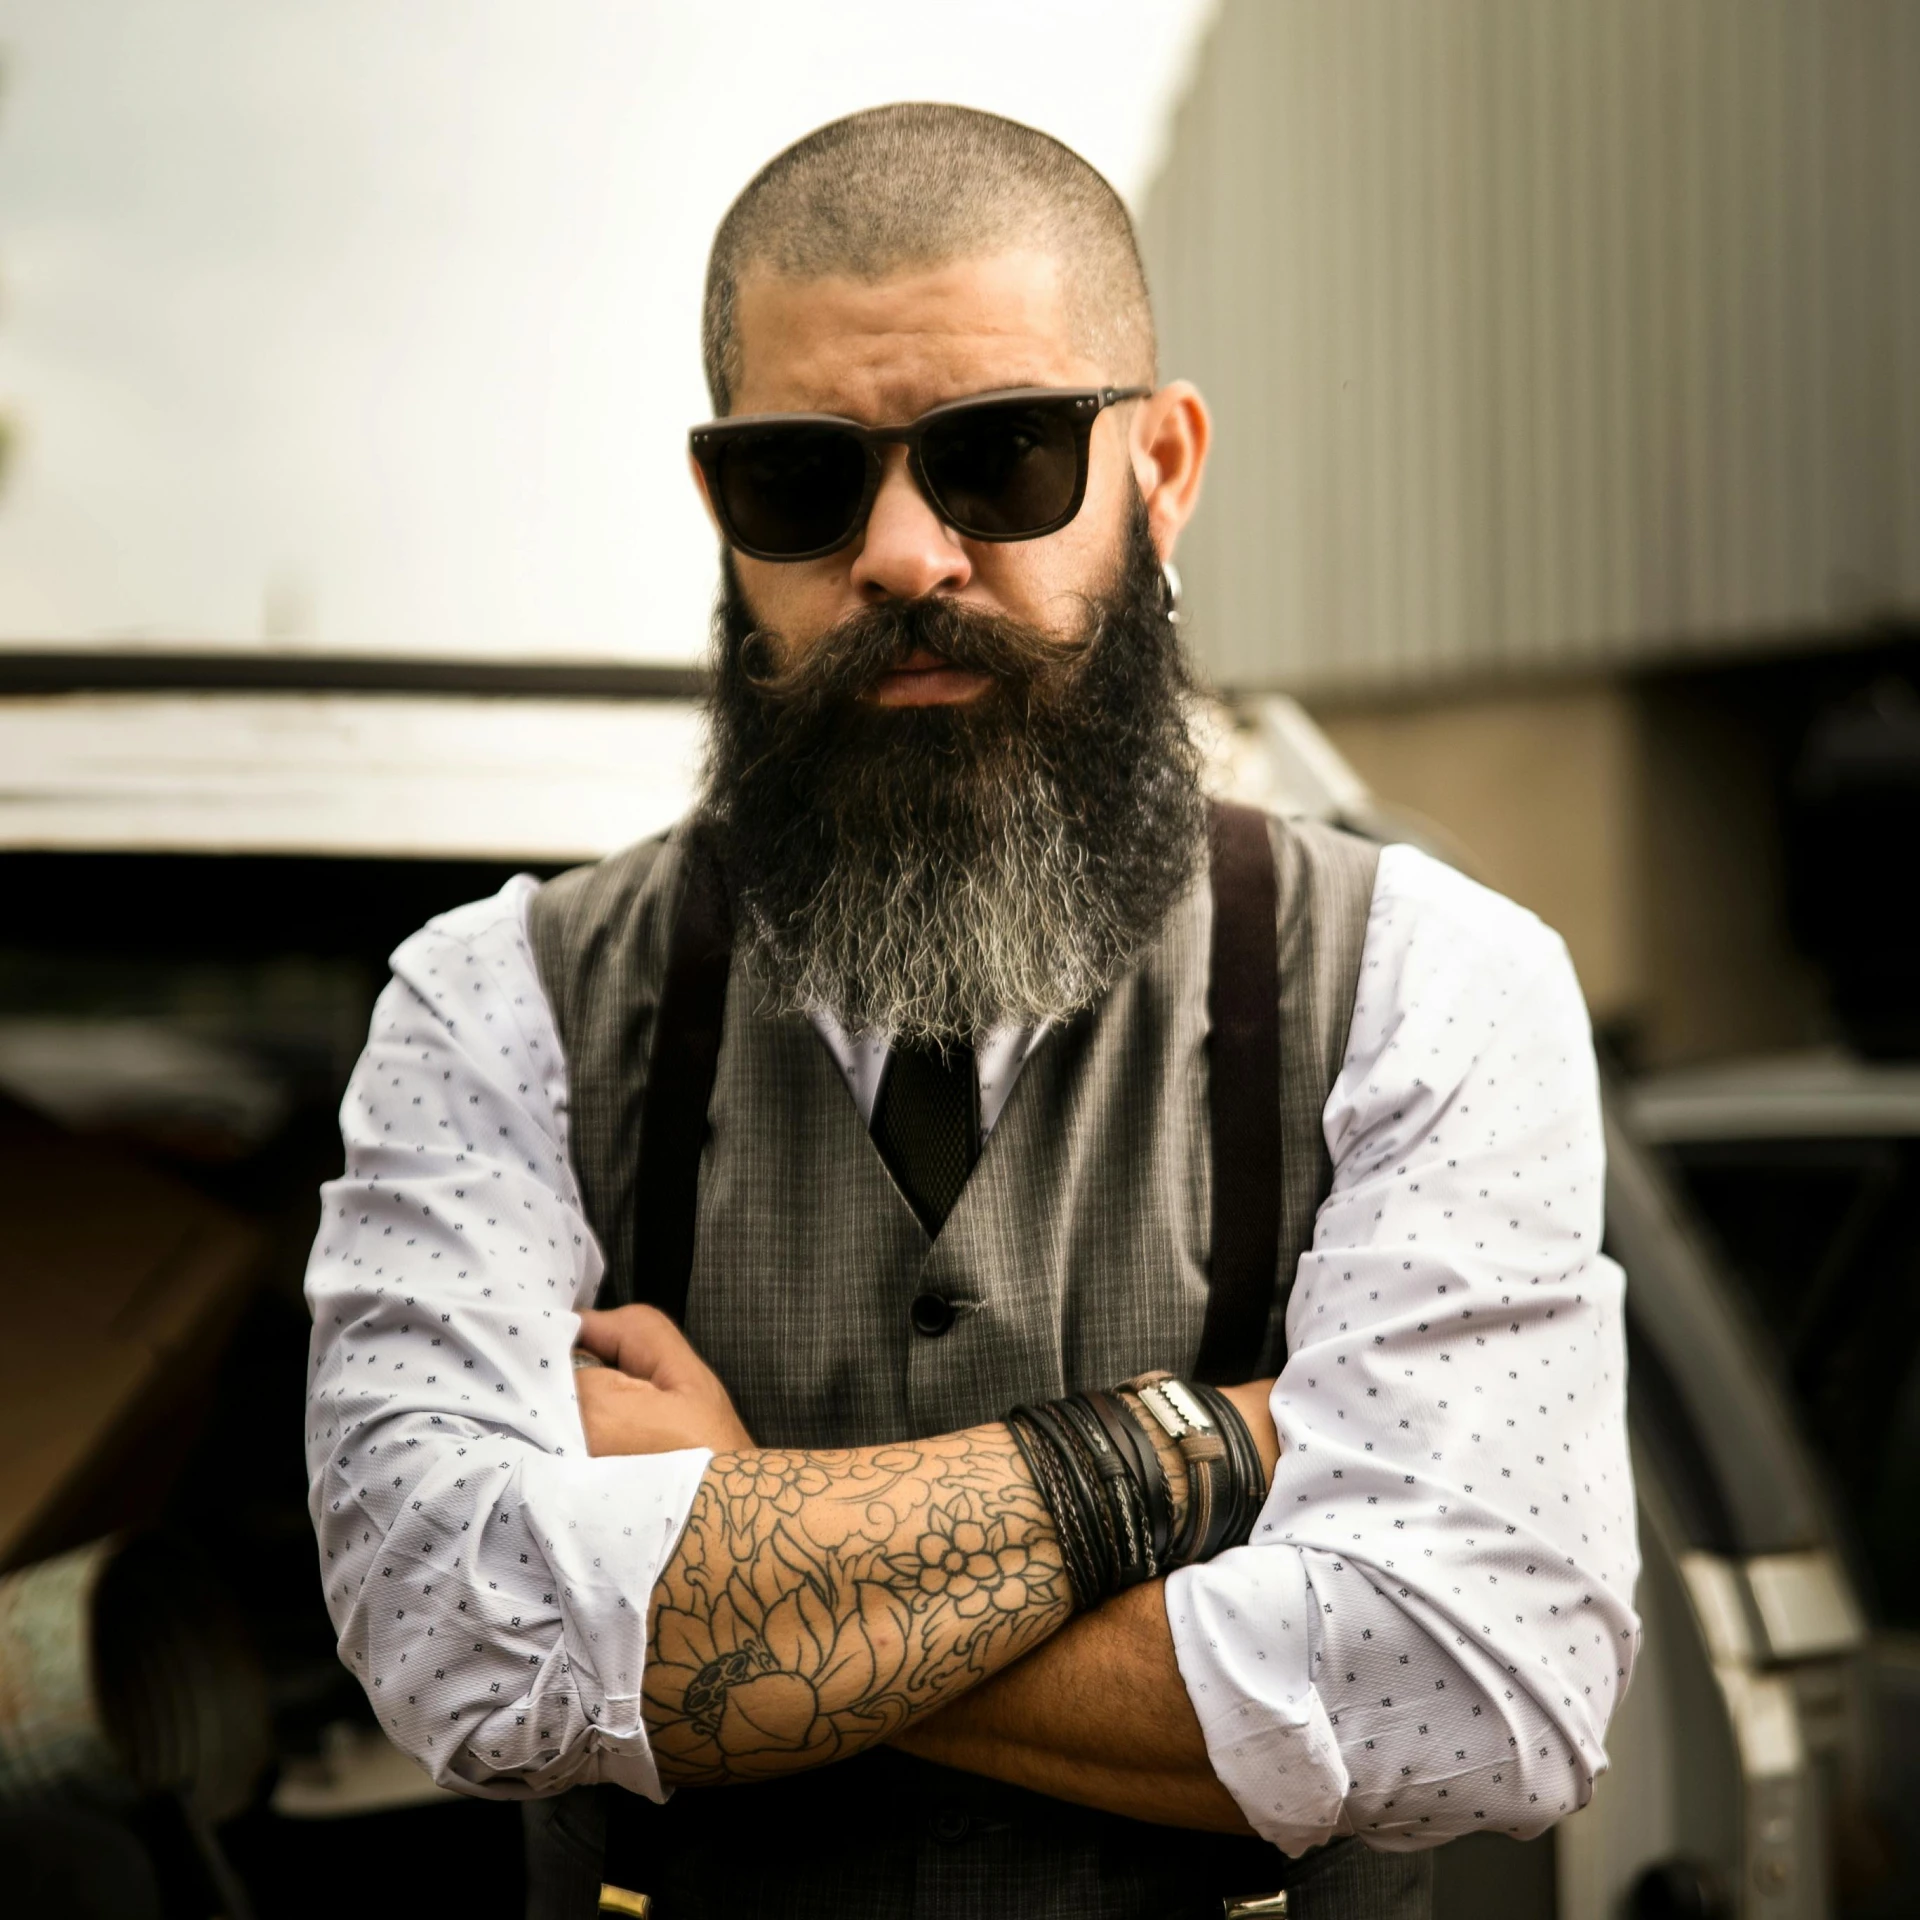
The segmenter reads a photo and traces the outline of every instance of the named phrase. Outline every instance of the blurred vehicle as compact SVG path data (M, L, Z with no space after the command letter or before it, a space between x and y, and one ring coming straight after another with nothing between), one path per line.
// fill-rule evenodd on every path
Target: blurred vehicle
M1637 1082L1627 1103L1628 1122L1683 1191L1735 1282L1810 1449L1872 1629L1861 1679L1872 1697L1869 1797L1856 1810L1881 1828L1849 1834L1864 1867L1881 1866L1881 1886L1861 1887L1851 1911L1888 1915L1920 1912L1920 1063L1866 1060L1835 1048L1671 1072Z

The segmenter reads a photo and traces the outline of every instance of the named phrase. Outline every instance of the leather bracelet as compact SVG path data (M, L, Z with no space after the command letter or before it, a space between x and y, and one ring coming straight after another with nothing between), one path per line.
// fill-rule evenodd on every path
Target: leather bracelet
M1172 1563L1172 1553L1179 1522L1173 1490L1160 1453L1142 1415L1137 1415L1118 1389L1098 1395L1096 1405L1111 1427L1126 1437L1146 1494L1157 1571L1164 1572Z
M1091 1545L1099 1582L1087 1601L1091 1605L1146 1577L1144 1548L1148 1537L1148 1521L1127 1467L1073 1395L1022 1410L1053 1445L1070 1490L1075 1519Z
M1049 1452L1053 1481L1061 1501L1062 1512L1076 1541L1076 1565L1070 1569L1083 1609L1097 1604L1112 1590L1113 1566L1102 1499L1069 1433L1062 1428L1052 1402L1018 1409Z
M1116 1445L1131 1462L1140 1488L1144 1491L1151 1558L1150 1579L1168 1568L1175 1527L1172 1493L1158 1451L1143 1424L1129 1410L1117 1391L1102 1391L1080 1396L1097 1415Z
M1210 1419L1191 1418L1165 1388L1174 1377L1164 1371L1142 1375L1126 1383L1143 1417L1151 1420L1178 1447L1187 1470L1186 1500L1181 1523L1169 1555L1173 1567L1191 1565L1204 1558L1206 1536L1211 1531L1217 1462L1225 1459L1224 1443L1209 1431Z
M1058 1443L1043 1425L1035 1408L1023 1406L1010 1410L1005 1422L1053 1519L1066 1574L1077 1612L1092 1608L1104 1596L1105 1578L1090 1527L1092 1516L1080 1497L1070 1457L1062 1457Z
M1264 1484L1251 1434L1237 1409L1214 1389L1194 1386L1163 1372L1142 1375L1126 1384L1155 1422L1177 1444L1188 1467L1187 1517L1172 1551L1175 1565L1187 1565L1210 1559L1227 1545L1243 1543L1264 1500Z
M1054 1404L1092 1460L1099 1487L1105 1496L1111 1523L1109 1537L1112 1550L1113 1592L1136 1585L1152 1577L1155 1569L1151 1524L1143 1491L1137 1478L1132 1455L1117 1447L1087 1395L1071 1395Z
M1213 1415L1228 1445L1236 1504L1224 1518L1219 1545L1214 1551L1246 1543L1265 1503L1267 1488L1265 1471L1246 1419L1220 1390L1204 1383L1190 1382L1189 1389Z
M1072 1395L1053 1402L1015 1407L1006 1417L1009 1428L1053 1517L1068 1580L1078 1610L1087 1610L1116 1592L1154 1576L1161 1563L1155 1548L1155 1530L1166 1531L1168 1523L1155 1509L1169 1505L1163 1478L1154 1459L1152 1480L1142 1476L1139 1453L1108 1428L1088 1396Z
M1265 1499L1265 1479L1250 1430L1235 1406L1214 1388L1153 1372L1109 1392L1071 1394L1045 1404L1016 1406L1006 1415L1007 1426L1052 1517L1076 1610L1088 1610L1113 1594L1179 1566L1195 1564L1247 1539ZM1187 1499L1178 1517L1149 1421L1177 1445L1186 1467Z

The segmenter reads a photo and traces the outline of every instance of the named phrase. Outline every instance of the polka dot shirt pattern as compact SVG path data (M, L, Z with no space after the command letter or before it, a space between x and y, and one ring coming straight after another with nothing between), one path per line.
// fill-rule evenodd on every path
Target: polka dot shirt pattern
M605 1779L660 1797L639 1703L647 1598L684 1525L707 1453L601 1460L587 1456L569 1363L581 1306L592 1304L602 1269L566 1156L565 1069L525 933L525 905L536 883L521 877L496 897L439 918L400 947L341 1111L347 1171L327 1187L306 1286L312 1315L307 1456L326 1596L344 1658L362 1682L387 1734L444 1785L477 1793L534 1794Z
M1585 1008L1562 943L1528 913L1408 848L1381 857L1347 1055L1323 1117L1336 1175L1288 1306L1289 1357L1270 1402L1284 1451L1250 1544L1169 1579L1168 1606L1180 1663L1217 1771L1258 1831L1291 1853L1343 1832L1385 1847L1417 1847L1482 1827L1528 1837L1586 1802L1604 1762L1603 1732L1631 1668L1640 1630L1630 1604L1638 1563L1624 1412L1623 1275L1601 1252L1603 1160L1597 1081Z
M1176 1651L1217 1771L1259 1832L1292 1852L1344 1831L1387 1846L1420 1846L1483 1826L1530 1834L1587 1799L1635 1643L1633 1509L1625 1446L1621 1275L1599 1252L1602 1163L1595 1075L1584 1009L1561 943L1528 914L1404 847L1381 858L1347 1060L1324 1115L1336 1178L1289 1305L1290 1360L1273 1394L1284 1457L1252 1543L1167 1584ZM339 1645L392 1738L446 1786L517 1797L605 1779L660 1796L638 1704L647 1600L682 1531L707 1454L596 1460L586 1456L569 1365L578 1308L592 1302L602 1267L566 1157L566 1068L525 934L527 879L435 921L401 947L342 1110L347 1172L328 1187L306 1287L314 1316L308 1432L312 1511Z

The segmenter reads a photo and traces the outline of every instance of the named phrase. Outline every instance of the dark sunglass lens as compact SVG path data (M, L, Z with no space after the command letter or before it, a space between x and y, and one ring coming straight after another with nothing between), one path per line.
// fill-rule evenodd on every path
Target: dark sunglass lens
M1078 482L1079 440L1072 414L1066 407L1010 402L971 407L940 420L928 430L921 445L921 467L946 519L963 532L990 538L1029 535L1060 521L1072 504Z
M793 426L731 436L722 442L718 459L718 493L723 515L740 545L773 556L800 555L837 547L851 535L866 483L866 457L862 445L849 434L831 429Z

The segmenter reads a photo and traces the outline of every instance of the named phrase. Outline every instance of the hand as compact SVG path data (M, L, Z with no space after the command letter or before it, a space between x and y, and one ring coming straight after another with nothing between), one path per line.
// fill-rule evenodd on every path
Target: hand
M719 1379L668 1317L651 1306L637 1305L605 1311L582 1312L579 1345L605 1364L576 1371L575 1383L590 1454L599 1456L707 1448L719 1453L751 1449L755 1444Z
M1221 1389L1223 1394L1236 1408L1246 1421L1262 1462L1266 1484L1270 1487L1281 1449L1269 1402L1274 1380L1270 1378Z

